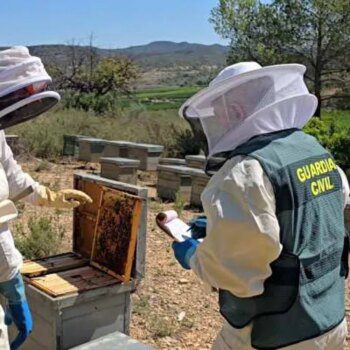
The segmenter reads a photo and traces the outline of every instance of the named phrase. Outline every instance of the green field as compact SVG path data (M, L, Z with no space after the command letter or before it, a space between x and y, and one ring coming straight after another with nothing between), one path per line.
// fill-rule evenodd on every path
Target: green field
M147 110L154 111L178 109L183 103L186 100L202 88L194 85L193 87L167 87L147 90L137 91L134 96L134 102L135 102ZM334 122L339 128L346 128L350 127L350 110L324 110L321 119L329 123ZM130 107L130 100L128 101L124 101L123 106L126 107Z
M167 88L161 88L155 89L138 91L134 94L132 102L129 99L123 101L123 107L130 107L133 102L142 105L145 109L150 110L159 110L178 109L182 104L186 100L201 89L200 87L171 87Z
M29 150L35 155L42 157L58 157L63 149L63 134L79 134L114 140L125 140L161 144L166 147L166 155L174 155L174 146L176 142L176 130L183 130L189 127L187 123L178 116L178 109L184 101L198 91L200 87L184 87L182 88L163 88L139 91L134 94L133 98L123 101L123 108L102 115L73 109L64 109L62 106L37 119L15 127L8 132L17 134L26 141ZM350 128L350 110L324 110L321 120L326 122L326 125L334 124L337 129L345 130Z

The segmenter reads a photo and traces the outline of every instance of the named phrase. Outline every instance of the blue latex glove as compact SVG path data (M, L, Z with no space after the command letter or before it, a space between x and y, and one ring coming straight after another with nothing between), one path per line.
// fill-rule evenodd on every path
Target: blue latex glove
M193 255L194 254L199 243L197 240L191 238L181 242L173 242L172 247L173 250L176 258L180 264L184 269L191 269L190 266L190 260Z
M8 305L7 305L5 313L5 321L6 325L10 325L13 321L16 326L19 332L17 336L11 344L11 350L15 350L19 348L24 342L31 332L33 325L31 314L25 295L24 285L22 277L19 272L15 277L9 281L4 282L0 283L0 292L7 300Z
M197 216L189 222L190 227L191 231L192 238L197 239L205 238L206 236L206 232L207 220L206 216Z

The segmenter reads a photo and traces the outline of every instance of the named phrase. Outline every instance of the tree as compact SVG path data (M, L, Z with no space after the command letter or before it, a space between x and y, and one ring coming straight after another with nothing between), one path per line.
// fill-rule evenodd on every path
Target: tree
M334 98L350 97L343 93L349 88L349 80L350 62L349 58L350 48L350 0L277 0L266 3L255 0L219 0L219 4L212 10L210 20L214 25L216 31L223 37L231 40L231 48L228 63L236 62L242 60L254 60L264 65L293 62L298 62L307 65L306 78L309 82L312 90L319 100L319 105L315 115L321 116L322 101Z
M137 65L130 59L126 57L117 56L109 57L103 57L97 53L97 49L93 46L93 37L91 34L89 46L83 46L77 45L74 41L68 46L67 63L66 65L51 63L48 67L48 71L53 76L57 89L72 90L81 93L92 93L101 96L111 92L129 94L131 91L131 85L138 75Z

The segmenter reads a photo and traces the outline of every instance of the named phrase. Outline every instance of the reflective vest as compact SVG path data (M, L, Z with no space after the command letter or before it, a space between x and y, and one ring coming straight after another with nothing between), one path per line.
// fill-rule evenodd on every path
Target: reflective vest
M297 128L256 136L230 153L229 158L239 155L249 156L258 160L272 184L276 201L276 213L280 227L280 241L284 248L278 259L271 264L272 274L264 283L264 291L262 295L249 298L239 298L224 290L219 291L220 312L234 328L242 328L252 323L251 343L255 349L274 349L290 345L322 335L342 322L345 314L344 296L345 280L347 273L348 241L344 227L344 208L341 178L331 155L312 137Z

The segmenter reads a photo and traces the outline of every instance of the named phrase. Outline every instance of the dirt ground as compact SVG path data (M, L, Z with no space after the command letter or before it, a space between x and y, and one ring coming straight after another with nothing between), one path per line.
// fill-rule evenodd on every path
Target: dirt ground
M155 216L160 210L172 208L174 204L163 204L156 199L155 178L145 173L139 173L139 184L149 188L149 197L147 244L147 266L146 276L133 297L133 309L131 325L131 336L144 343L152 345L156 349L210 349L216 335L220 329L222 320L218 313L217 294L209 291L194 274L181 268L173 257L170 239L155 226ZM58 164L53 164L33 159L22 163L24 168L37 180L56 189L71 187L73 182L73 173L81 168L83 164L62 161ZM26 204L21 209L20 222L24 223L30 216L49 215L55 218L58 224L64 226L66 238L59 250L63 252L70 250L72 240L71 219L71 212L60 212L30 207ZM184 209L182 215L184 219L189 219L194 215L198 215L199 212ZM98 166L94 164L89 166L90 171L98 171ZM350 305L347 301L346 313L350 315ZM346 346L345 350L350 350L350 346Z

